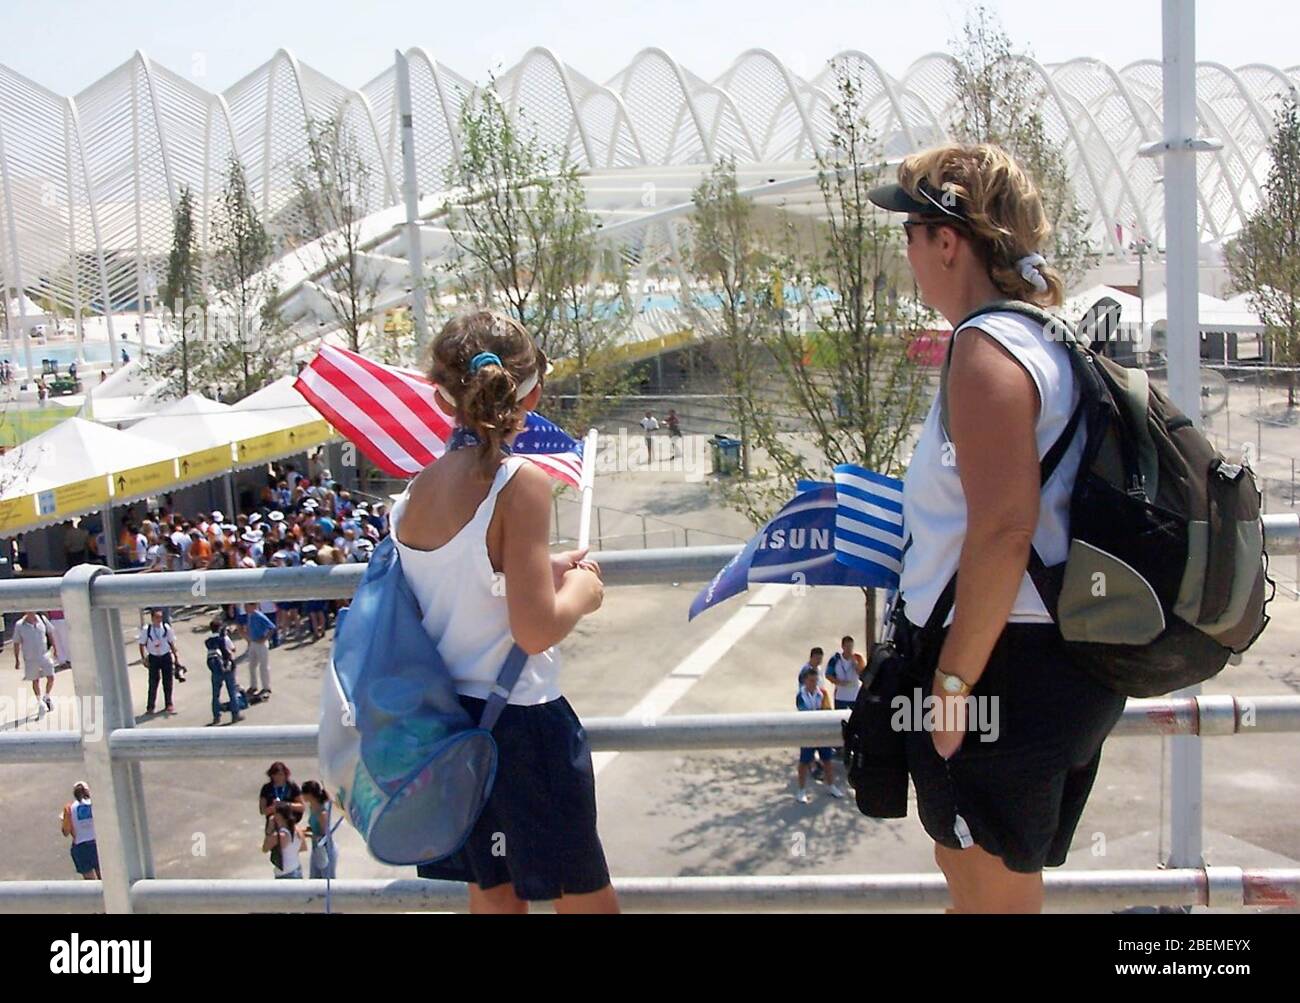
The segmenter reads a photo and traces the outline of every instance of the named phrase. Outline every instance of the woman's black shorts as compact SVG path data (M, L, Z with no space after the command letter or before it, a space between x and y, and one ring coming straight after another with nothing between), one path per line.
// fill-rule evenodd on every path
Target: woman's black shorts
M930 731L906 731L907 766L916 790L920 818L927 833L939 844L959 850L974 844L1002 859L1009 870L1028 873L1064 863L1099 766L1102 742L1122 714L1126 698L1096 682L1072 663L1054 624L1009 623L1002 634L970 696L983 700L984 733L997 738L981 742L978 702L968 716L967 733L959 750L947 762L936 752ZM917 684L925 697L931 693L934 667L924 666Z
M521 900L548 901L569 894L596 893L611 882L598 832L593 766L587 736L570 704L562 698L533 706L507 705L492 732L498 746L498 766L492 793L464 848L445 860L416 868L420 877L471 882L486 890L509 882ZM463 695L459 700L476 722L481 716L485 701Z

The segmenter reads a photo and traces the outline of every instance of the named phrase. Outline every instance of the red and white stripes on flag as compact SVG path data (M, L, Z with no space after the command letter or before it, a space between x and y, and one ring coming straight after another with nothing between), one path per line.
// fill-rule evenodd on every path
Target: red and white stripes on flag
M391 476L413 477L442 454L453 429L453 422L436 405L433 385L428 379L413 372L375 363L354 352L324 344L293 386L335 427L342 431L373 462Z
M430 381L419 373L376 363L356 353L324 344L310 364L302 370L294 385L304 398L384 472L396 477L413 477L443 454L454 427L454 419L442 410ZM538 463L549 476L579 488L582 470L581 447L571 450L576 443L545 418L530 412L526 429L517 440L515 451Z

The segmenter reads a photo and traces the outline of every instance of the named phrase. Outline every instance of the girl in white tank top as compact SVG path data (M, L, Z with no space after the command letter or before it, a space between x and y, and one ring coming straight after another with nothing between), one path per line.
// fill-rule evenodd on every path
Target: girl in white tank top
M423 623L430 636L438 639L438 648L454 680L459 694L487 700L501 667L514 644L505 597L505 576L494 570L488 553L487 536L500 493L528 460L510 455L500 463L487 494L470 519L448 542L433 550L413 548L402 541L402 528L410 500L410 488L396 501L391 514L392 535L398 549L404 574L423 613ZM530 656L508 702L526 705L545 703L561 697L559 681L560 654L553 646Z
M598 567L579 550L552 556L549 551L550 480L540 467L510 453L510 445L540 397L546 359L520 325L500 315L482 312L452 319L434 341L432 377L443 410L453 413L456 427L444 456L414 479L391 511L391 532L405 576L422 611L423 626L448 667L467 713L477 721L513 646L518 645L529 657L493 732L499 753L493 790L465 846L450 858L417 869L422 877L467 881L474 912L520 912L530 900L554 900L556 911L618 911L596 828L594 777L585 731L560 690L558 644L582 617L599 608L603 594Z

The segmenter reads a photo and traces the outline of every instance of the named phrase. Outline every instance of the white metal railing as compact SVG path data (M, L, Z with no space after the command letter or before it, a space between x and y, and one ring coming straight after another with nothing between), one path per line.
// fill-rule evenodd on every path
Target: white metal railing
M231 730L134 728L120 610L157 605L349 597L365 570L363 565L116 575L102 566L80 565L60 578L0 581L0 611L63 608L68 624L77 697L97 707L98 722L81 717L80 731L0 733L0 763L80 762L96 796L96 824L104 881L0 882L0 908L27 911L277 911L315 908L324 898L324 882L170 881L155 878L140 765L143 760L316 755L316 726L247 726ZM946 893L939 875L858 875L806 877L631 878L615 881L626 908L651 910L928 908L943 905ZM1048 904L1109 908L1126 905L1300 905L1300 870L1205 867L1168 870L1057 872L1046 875ZM783 747L838 743L843 711L808 713L680 716L654 719L598 718L585 721L593 749L646 750ZM1129 701L1115 735L1240 735L1300 730L1300 696L1203 697ZM706 580L739 549L733 546L602 552L596 555L609 586ZM332 881L332 901L348 911L464 908L463 886L442 881ZM1295 552L1300 536L1300 517L1268 516L1265 527L1271 553Z

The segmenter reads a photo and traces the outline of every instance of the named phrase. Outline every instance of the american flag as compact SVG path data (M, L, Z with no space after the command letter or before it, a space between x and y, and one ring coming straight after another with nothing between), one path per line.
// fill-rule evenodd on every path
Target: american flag
M293 384L298 392L384 472L396 477L413 477L444 453L452 432L454 419L439 407L431 381L416 372L376 363L354 352L326 344ZM558 426L534 412L528 412L525 429L515 440L513 451L532 460L557 480L580 489L583 459L583 444L564 433Z
M848 565L869 570L876 569L893 576L895 584L901 568L903 533L902 481L853 464L839 464L833 470L836 493L835 546L837 560Z

